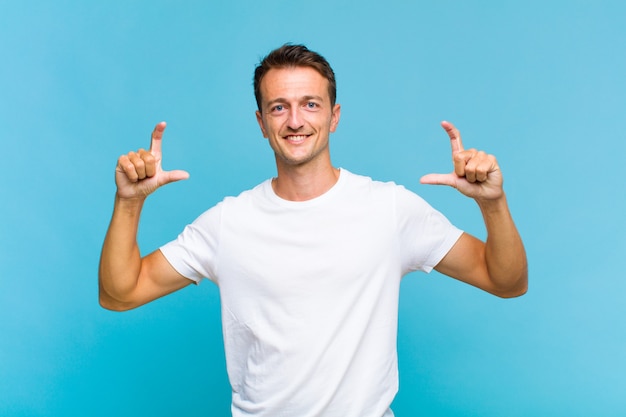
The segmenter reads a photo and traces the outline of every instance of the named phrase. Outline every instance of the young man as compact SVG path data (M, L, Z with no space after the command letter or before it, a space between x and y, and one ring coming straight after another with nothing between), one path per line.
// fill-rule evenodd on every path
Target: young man
M395 184L378 182L332 166L329 150L329 137L339 124L341 107L335 103L335 77L326 59L300 45L286 45L270 53L255 70L255 93L258 105L257 120L275 155L277 176L234 198L230 196L203 214L170 243L142 258L136 240L140 211L147 196L163 185L189 177L185 171L162 171L161 142L166 123L158 123L153 132L151 148L120 156L116 171L117 192L112 220L104 243L100 267L100 305L117 311L134 308L207 277L219 286L228 375L232 386L232 412L234 416L306 416L377 417L394 415L389 408L398 387L396 344L398 298L401 277L412 271L433 269L502 297L521 296L527 289L527 265L523 245L509 212L502 186L502 176L495 158L481 151L464 150L458 130L448 122L441 123L452 143L453 173L425 175L421 183L450 185L479 203L489 238L484 243L452 226L447 219L416 195Z

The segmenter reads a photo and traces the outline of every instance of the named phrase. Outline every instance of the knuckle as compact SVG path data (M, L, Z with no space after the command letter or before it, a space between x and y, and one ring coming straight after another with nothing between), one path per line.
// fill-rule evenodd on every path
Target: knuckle
M129 159L127 155L121 155L118 159L117 165L121 168L129 162Z
M133 151L132 151L127 154L127 156L128 160L133 163L138 159L139 159L139 154Z
M148 152L149 153L144 154L142 159L145 163L149 163L150 164L155 162L155 158L152 154Z
M142 160L146 162L153 162L155 159L154 155L148 150L142 149L139 150L139 155Z

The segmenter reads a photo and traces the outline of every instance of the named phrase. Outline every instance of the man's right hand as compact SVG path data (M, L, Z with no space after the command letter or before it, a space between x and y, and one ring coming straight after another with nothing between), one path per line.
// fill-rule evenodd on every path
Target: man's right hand
M185 171L179 170L167 171L163 171L162 166L162 138L166 125L165 121L156 125L152 133L150 150L141 149L136 152L129 152L128 154L120 156L117 164L115 176L118 197L122 199L144 199L158 188L166 184L177 181L187 179L190 175Z

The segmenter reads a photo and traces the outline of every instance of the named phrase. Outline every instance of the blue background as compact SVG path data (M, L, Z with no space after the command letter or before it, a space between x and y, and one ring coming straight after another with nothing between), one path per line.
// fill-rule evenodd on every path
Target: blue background
M0 134L2 167L0 215L0 416L227 416L231 391L226 376L216 287L207 281L128 313L101 310L97 301L97 264L115 193L113 173L118 155L148 145L151 129L161 119L168 122L164 145L164 168L189 170L191 179L167 186L150 197L143 214L139 240L144 254L175 237L185 224L227 195L234 195L275 174L273 157L256 124L251 80L254 67L264 54L286 42L304 43L325 56L336 70L342 119L331 145L335 165L382 180L393 180L419 193L460 227L479 236L485 235L477 206L450 188L419 185L421 174L450 171L449 141L438 123L445 118L457 124L467 146L494 152L502 166L509 202L528 249L531 289L522 299L502 300L440 275L410 274L402 284L399 337L401 388L393 406L397 416L622 416L626 411L626 283L624 279L626 190L624 184L626 85L626 3L619 1L313 1L110 1L3 1L0 14Z

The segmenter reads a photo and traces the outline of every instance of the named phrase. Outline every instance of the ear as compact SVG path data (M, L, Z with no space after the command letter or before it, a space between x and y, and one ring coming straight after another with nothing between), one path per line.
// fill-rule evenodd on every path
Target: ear
M339 104L335 104L332 111L331 117L330 132L334 133L336 129L340 119L341 107Z
M258 109L255 113L256 115L257 123L258 123L262 133L263 137L266 138L268 137L265 129L264 124L261 113Z

